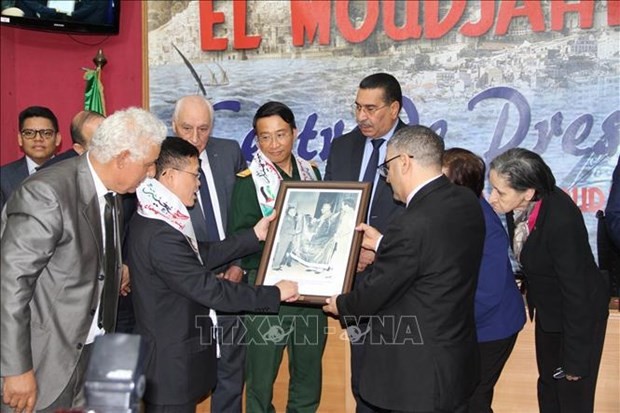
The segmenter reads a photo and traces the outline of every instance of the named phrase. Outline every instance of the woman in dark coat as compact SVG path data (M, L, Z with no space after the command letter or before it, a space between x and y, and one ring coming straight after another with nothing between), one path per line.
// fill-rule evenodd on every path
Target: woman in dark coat
M535 336L538 373L538 394L539 408L541 413L592 412L597 379L608 316L608 283L596 265L588 239L588 235L581 212L570 197L555 185L555 179L550 169L538 154L522 148L513 148L496 157L490 164L490 180L492 191L489 201L497 213L506 213L514 254L526 277L528 305L535 310Z

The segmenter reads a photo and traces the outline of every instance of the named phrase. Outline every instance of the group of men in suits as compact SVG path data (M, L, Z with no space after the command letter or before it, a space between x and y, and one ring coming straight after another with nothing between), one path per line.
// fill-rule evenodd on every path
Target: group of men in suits
M484 222L478 201L474 195L452 185L441 173L441 159L444 148L442 139L430 129L421 126L407 127L399 118L402 102L402 92L398 81L389 74L377 73L364 78L360 83L354 106L358 127L332 142L325 172L325 180L371 181L372 190L368 219L361 227L365 234L352 293L330 298L324 310L339 316L349 333L351 344L351 382L357 412L403 412L466 411L467 400L476 384L478 372L473 305L475 283L482 253ZM384 162L377 167L376 157Z
M282 281L273 286L251 286L232 282L213 275L212 270L241 256L258 251L267 234L270 218L264 218L252 228L221 241L199 243L196 238L196 232L189 222L191 218L187 210L196 204L196 191L200 181L198 150L190 143L178 137L170 137L163 142L157 165L155 179L147 179L138 189L139 208L131 222L128 237L128 260L132 277L137 333L144 338L146 350L146 388L144 399L147 412L194 413L199 400L207 396L216 383L216 348L210 335L214 325L209 316L210 307L226 311L277 312L281 301L297 296L297 283ZM232 408L218 411L238 411Z
M60 154L54 155L62 140L58 127L57 117L48 107L32 106L23 110L19 116L19 124L18 143L24 153L23 157L15 161L0 167L0 210L13 192L26 178L40 169L82 154L88 149L88 145L98 127L104 119L103 115L90 111L81 111L72 118L70 130L73 148Z
M146 176L153 176L161 144L166 135L166 126L153 115L143 109L131 108L115 113L102 122L91 142L87 155L73 158L37 172L15 189L2 210L0 233L2 254L0 259L1 337L2 411L52 411L69 406L83 406L85 402L83 388L85 372L95 337L114 330L119 293L128 280L121 280L120 228L121 216L118 194L133 192ZM26 123L19 132L24 136L26 128L34 128L38 134L52 125Z
M358 411L431 411L461 407L470 381L475 381L469 331L473 332L473 305L466 307L473 298L472 268L476 266L480 217L471 208L472 200L441 178L441 161L436 175L438 152L444 150L439 137L426 128L409 129L399 118L403 94L396 78L381 72L362 79L355 99L356 129L332 141L324 179L336 181L369 181L372 185L371 202L367 219L366 236L353 292L330 303L326 310L344 316L340 319L350 332L361 331L352 342L352 384ZM13 407L47 409L81 402L82 365L91 323L98 333L97 315L104 276L101 272L104 255L101 237L105 192L130 193L147 175L152 177L165 130L159 121L144 111L133 109L116 113L102 123L96 134L111 136L130 130L130 144L94 139L88 154L62 163L25 182L9 200L2 219L2 367L4 402ZM200 183L196 205L189 212L198 242L224 240L235 175L247 166L236 141L210 137L214 121L212 105L202 96L190 96L180 99L175 108L172 125L174 133L197 148ZM216 318L222 344L211 411L241 411L244 362L243 348L227 335L234 331L239 318L232 314L219 313ZM393 316L414 313L425 345L405 340L402 346L376 346L373 337L383 334L367 315ZM210 269L224 279L238 283L244 275L240 267L234 262ZM409 388L419 375L429 374L431 385L412 392ZM467 259L462 251L437 257L444 245L466 245ZM57 126L27 125L31 128L58 130ZM371 228L386 235L378 243ZM430 316L424 306L435 308L434 300L441 301ZM453 281L456 286L450 292L441 289ZM378 175L381 168L388 172L387 181ZM420 369L406 369L405 359ZM436 279L428 276L428 270L439 275ZM400 366L393 381L394 366ZM403 135L393 142L395 133ZM438 370L427 364L434 361ZM68 185L72 179L80 185Z
M201 181L196 204L189 212L198 241L203 242L223 240L227 234L228 214L237 173L247 168L246 163L238 143L230 139L223 139L211 136L214 122L214 111L210 102L203 96L193 95L181 98L177 101L173 115L172 126L175 135L191 143L199 151L200 177ZM211 412L241 411L244 379L245 347L239 342L240 334L240 319L237 313L227 313L222 311L217 313L218 336L220 356L217 369L217 385L211 397ZM211 268L223 278L235 283L241 282L244 273L236 260L223 266Z

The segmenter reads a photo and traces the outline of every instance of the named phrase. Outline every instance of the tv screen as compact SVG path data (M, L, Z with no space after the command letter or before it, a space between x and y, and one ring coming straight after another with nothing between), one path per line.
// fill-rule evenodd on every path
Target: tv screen
M118 34L119 30L120 6L120 0L1 0L0 22L4 24L40 30L85 34Z

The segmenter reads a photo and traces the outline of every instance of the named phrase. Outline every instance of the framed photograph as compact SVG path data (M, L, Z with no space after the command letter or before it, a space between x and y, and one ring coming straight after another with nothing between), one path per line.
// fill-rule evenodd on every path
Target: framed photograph
M299 284L300 299L295 303L306 304L324 304L326 298L350 291L353 278L357 265L362 237L355 229L358 224L364 221L367 213L371 187L369 183L348 182L284 181L280 187L275 206L278 215L275 221L271 223L257 276L257 285L273 285L283 279L295 281Z

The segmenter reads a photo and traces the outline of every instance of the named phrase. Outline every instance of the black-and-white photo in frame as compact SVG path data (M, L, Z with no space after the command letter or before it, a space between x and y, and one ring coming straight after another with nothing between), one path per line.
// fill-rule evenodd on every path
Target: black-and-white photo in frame
M257 284L272 285L283 279L295 281L299 284L300 298L297 303L323 304L326 298L336 294L346 293L350 290L358 259L361 241L361 233L356 232L355 228L366 217L370 193L370 184L354 182L294 182L284 181L281 185L275 207L278 214L270 228L257 276Z

